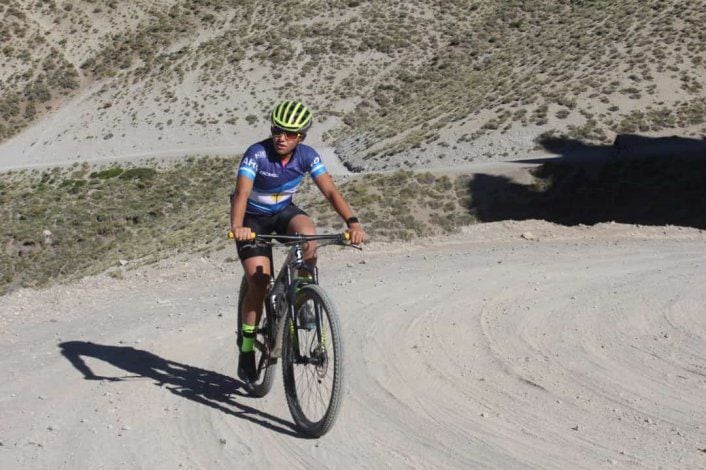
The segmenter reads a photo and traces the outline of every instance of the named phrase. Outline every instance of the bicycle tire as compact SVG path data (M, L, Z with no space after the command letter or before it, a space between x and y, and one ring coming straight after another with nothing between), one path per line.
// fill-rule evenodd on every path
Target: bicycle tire
M313 284L302 287L297 294L295 305L296 312L309 302L320 306L315 329L311 331L300 329L289 320L284 336L282 368L285 393L288 406L296 427L304 434L314 437L320 437L330 430L334 423L341 406L343 385L343 346L336 306L321 287ZM312 398L304 394L313 386L317 388L316 398L323 405L320 413L314 413ZM299 346L305 358L313 359L312 363L296 364L294 348ZM331 377L324 386L324 375L331 373ZM322 396L321 391L327 392L328 398Z
M272 387L275 376L276 363L269 362L264 358L265 363L263 363L258 378L255 382L244 382L243 388L248 395L257 398L263 397L269 393ZM267 323L269 319L267 315L267 309L263 304L262 313L256 329L260 331L256 336L256 340L263 344L270 344L267 332L273 330L267 327ZM244 275L241 282L239 293L237 321L237 332L242 331L242 317L241 319L242 306L247 290L247 282ZM258 367L263 359L263 352L256 346L255 351L256 363ZM240 341L237 341L237 348L239 352Z

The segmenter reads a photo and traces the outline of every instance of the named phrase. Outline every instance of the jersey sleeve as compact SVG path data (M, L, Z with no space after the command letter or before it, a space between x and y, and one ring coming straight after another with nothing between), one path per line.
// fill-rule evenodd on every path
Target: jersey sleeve
M238 177L242 175L251 180L254 180L257 174L258 166L258 157L261 151L253 146L248 148L243 157L237 172Z
M312 151L310 155L310 159L307 170L310 174L313 179L327 172L325 167L320 156L316 151Z

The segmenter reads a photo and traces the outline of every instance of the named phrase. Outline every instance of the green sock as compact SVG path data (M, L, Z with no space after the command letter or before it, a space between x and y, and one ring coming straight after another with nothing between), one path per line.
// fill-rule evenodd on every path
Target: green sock
M243 324L242 327L242 335L243 335L241 348L241 352L248 352L253 351L254 347L255 335L255 325Z

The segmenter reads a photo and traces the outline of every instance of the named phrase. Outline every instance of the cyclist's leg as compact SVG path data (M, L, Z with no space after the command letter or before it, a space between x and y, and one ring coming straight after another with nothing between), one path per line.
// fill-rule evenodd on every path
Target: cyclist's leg
M256 335L256 328L262 312L263 302L265 296L271 269L269 247L265 248L250 242L238 242L238 251L242 264L247 285L244 296L240 301L239 322L239 346L238 377L247 383L251 383L257 380L257 361L254 346Z
M247 293L244 300L242 313L240 312L243 323L251 325L256 324L262 309L264 299L270 274L270 263L268 256L253 256L241 260L248 285Z
M268 246L264 246L254 241L237 242L237 249L247 281L247 294L244 300L242 311L238 312L244 324L252 325L256 324L259 318L265 296L271 269L271 263L272 249ZM275 217L246 214L242 225L250 228L254 233L269 234L274 230Z
M275 231L279 234L293 234L298 233L306 235L316 235L316 230L315 225L307 213L294 204L290 204L276 216L276 221L274 224ZM316 262L316 242L308 242L304 247L304 260L311 266L315 266Z
M316 228L312 219L305 213L299 213L291 218L287 226L287 232L291 234L296 233L307 235L316 235ZM312 266L316 266L316 242L310 240L304 247L304 251L303 255L306 263Z
M240 309L237 313L240 317L238 324L239 337L238 342L238 377L248 385L257 381L258 377L257 368L257 354L255 350L256 334L256 328L261 315L269 271L269 258L265 256L250 256L246 258L241 255L241 259L247 285L245 292L241 289Z

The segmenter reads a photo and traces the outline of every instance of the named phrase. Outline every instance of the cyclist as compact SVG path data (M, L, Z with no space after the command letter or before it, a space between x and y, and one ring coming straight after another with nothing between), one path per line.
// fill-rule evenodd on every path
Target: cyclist
M347 224L352 243L359 244L365 240L365 233L359 221L327 172L319 155L313 148L302 143L312 124L312 113L303 103L296 101L283 101L275 106L271 114L271 137L254 144L247 149L238 168L236 187L231 199L231 229L237 244L237 249L247 280L247 291L242 310L242 325L238 371L239 378L251 381L255 379L256 369L253 345L256 325L261 312L270 272L271 249L256 244L250 240L251 233L264 234L295 234L314 235L316 228L311 218L292 202L292 197L308 172L322 194ZM304 260L312 266L316 264L316 242L309 242L304 248Z

